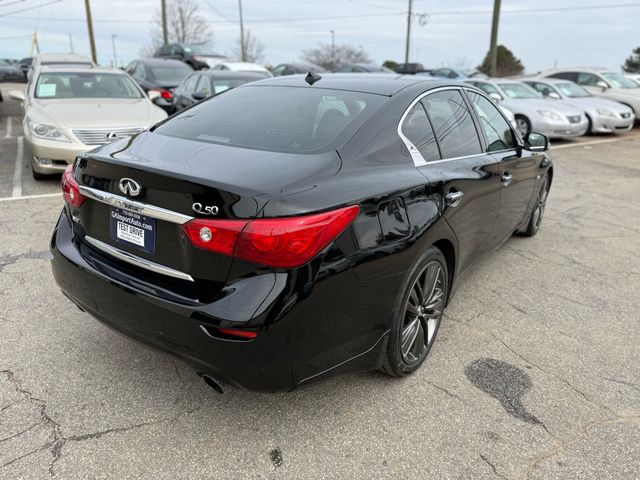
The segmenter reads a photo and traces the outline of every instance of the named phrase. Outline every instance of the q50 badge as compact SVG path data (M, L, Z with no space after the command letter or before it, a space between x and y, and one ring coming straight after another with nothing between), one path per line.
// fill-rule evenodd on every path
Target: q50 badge
M197 202L192 204L192 209L197 213L199 213L205 215L217 215L220 209L216 206L203 206L201 203Z

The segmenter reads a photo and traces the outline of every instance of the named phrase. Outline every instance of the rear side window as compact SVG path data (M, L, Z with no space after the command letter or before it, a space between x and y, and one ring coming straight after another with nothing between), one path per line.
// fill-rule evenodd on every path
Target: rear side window
M493 103L477 93L471 92L467 93L477 113L482 128L487 138L488 143L487 152L493 152L515 148L516 144L513 135L511 127L501 114Z
M578 77L578 73L574 72L560 72L550 75L551 78L555 78L568 80L571 81L576 82Z
M433 130L422 104L419 101L408 113L403 122L401 130L403 134L418 150L426 162L428 162L441 159L440 154Z
M155 129L156 133L185 139L245 148L292 153L313 153L336 149L338 137L349 138L385 101L387 97L373 94L306 87L247 86L231 90L223 95L216 96L170 119Z
M434 129L442 155L443 159L468 156L482 153L481 147L478 135L470 113L460 92L456 90L446 90L427 95L423 100L425 107Z

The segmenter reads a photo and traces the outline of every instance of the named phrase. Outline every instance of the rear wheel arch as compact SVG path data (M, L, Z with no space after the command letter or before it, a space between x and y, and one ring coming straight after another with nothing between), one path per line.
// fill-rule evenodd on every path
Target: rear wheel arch
M453 243L449 240L444 238L434 242L433 245L441 251L445 259L447 265L448 277L448 291L450 296L456 269L456 254L455 249Z

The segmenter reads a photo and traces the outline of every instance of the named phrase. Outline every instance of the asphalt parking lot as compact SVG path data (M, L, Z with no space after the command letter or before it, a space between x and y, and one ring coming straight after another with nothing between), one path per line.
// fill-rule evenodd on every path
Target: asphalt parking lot
M340 377L286 394L256 394L233 390L221 397L179 361L118 335L73 306L58 290L50 273L48 242L62 204L58 179L36 183L31 177L26 149L20 146L21 127L18 108L5 95L0 114L0 478L216 478L263 478L606 479L640 479L640 216L640 128L620 137L601 136L554 144L552 151L556 172L541 232L534 239L514 238L472 268L460 282L427 363L412 377L398 380L376 373Z

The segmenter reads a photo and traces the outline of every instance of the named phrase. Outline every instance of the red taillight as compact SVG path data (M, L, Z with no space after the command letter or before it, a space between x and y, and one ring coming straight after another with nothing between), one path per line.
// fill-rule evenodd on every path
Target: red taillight
M183 225L183 229L193 244L199 248L278 268L292 268L301 266L309 261L328 245L353 222L359 211L359 206L351 206L328 212L297 217L250 220L252 221L195 219Z
M224 328L219 328L218 326L217 330L221 333L233 337L237 337L243 339L253 339L257 337L257 332L245 330L241 330Z
M80 193L78 184L73 176L73 164L66 167L61 179L61 185L65 201L72 206L78 208L82 205L86 198Z
M165 89L161 88L152 88L151 91L155 91L158 92L163 99L167 99L168 100L172 99L172 93L169 91Z

